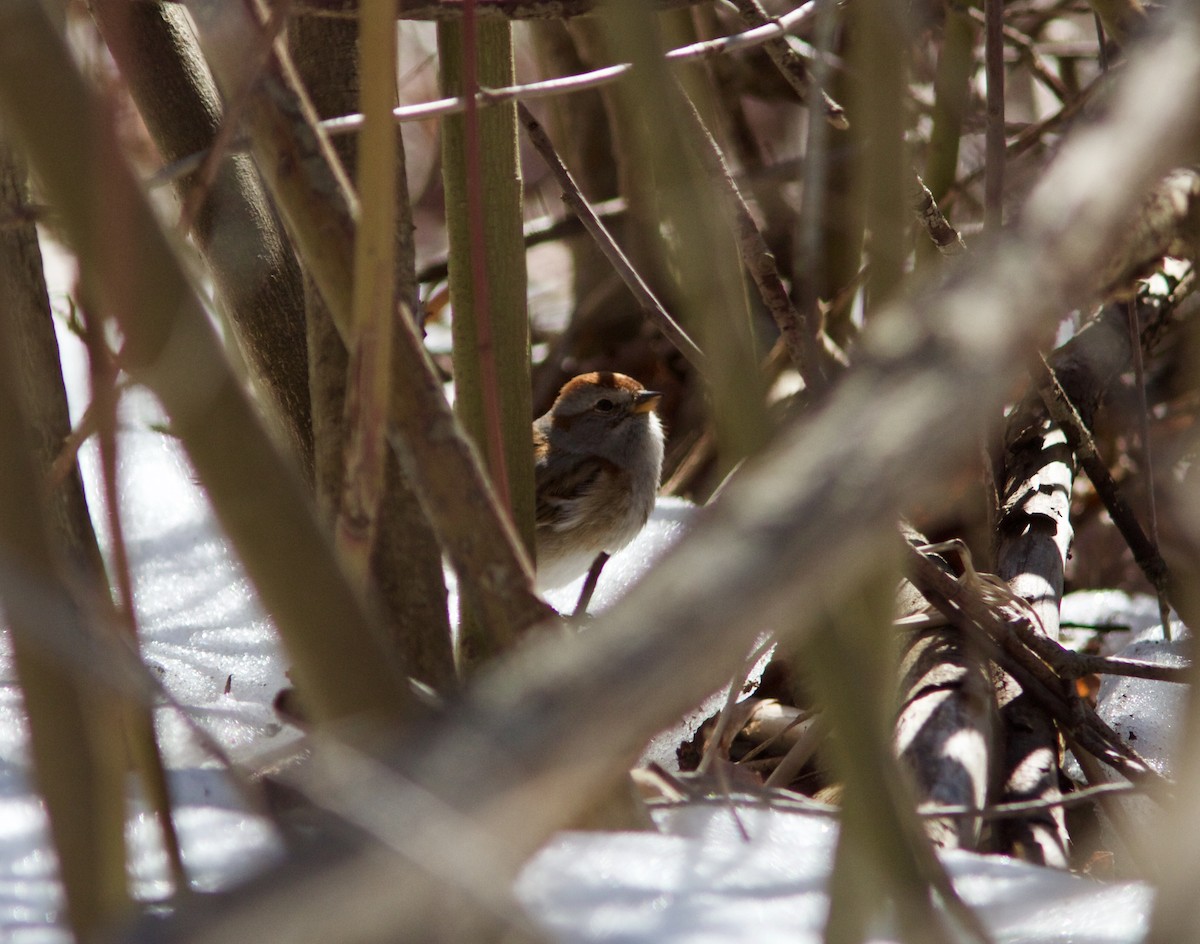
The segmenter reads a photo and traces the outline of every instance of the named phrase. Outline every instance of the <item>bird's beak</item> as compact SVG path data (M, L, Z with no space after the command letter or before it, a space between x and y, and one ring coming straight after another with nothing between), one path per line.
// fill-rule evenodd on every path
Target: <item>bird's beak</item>
M634 395L634 400L633 413L646 413L654 410L662 396L661 392L656 391L642 390Z

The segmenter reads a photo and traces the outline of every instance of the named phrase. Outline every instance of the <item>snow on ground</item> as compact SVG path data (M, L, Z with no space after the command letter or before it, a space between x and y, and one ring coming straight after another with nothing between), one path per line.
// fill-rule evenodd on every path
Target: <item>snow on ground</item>
M656 813L658 833L565 833L553 839L528 865L516 886L521 902L563 942L817 942L827 906L824 888L837 827L831 820L793 812L743 807L738 813L751 838L743 839L726 805L704 803ZM173 697L236 758L252 756L298 735L273 716L270 701L286 679L273 630L223 540L177 443L148 425L159 416L152 400L140 392L128 400L121 438L121 492L146 656ZM1000 942L1137 942L1145 935L1149 890L1136 882L1105 885L1015 862L960 853L945 856L965 898L977 906ZM42 808L30 788L24 724L10 657L0 650L0 939L15 944L59 944L68 938L57 922L60 899ZM197 884L206 889L225 887L278 854L278 841L267 822L247 811L232 788L173 708L161 708L159 722L186 862ZM612 559L598 588L594 609L609 606L682 529L691 509L682 502L663 501L643 540ZM151 817L135 802L129 825L137 893L150 900L166 893L164 858ZM96 495L95 455L88 447L81 457L92 495ZM569 607L579 587L560 590L553 602ZM1150 738L1153 712L1138 731ZM103 531L102 508L93 508Z
M531 861L517 883L518 897L566 944L617 942L627 944L723 944L819 944L828 905L824 890L838 832L833 820L803 813L742 807L737 815L749 838L744 838L726 803L695 804L655 815L660 832L623 834L569 833L558 836ZM942 856L962 897L979 913L998 943L1043 944L1085 941L1095 944L1139 941L1144 935L1150 906L1150 890L1137 883L1105 885L1008 859L955 852ZM871 940L893 940L883 928Z

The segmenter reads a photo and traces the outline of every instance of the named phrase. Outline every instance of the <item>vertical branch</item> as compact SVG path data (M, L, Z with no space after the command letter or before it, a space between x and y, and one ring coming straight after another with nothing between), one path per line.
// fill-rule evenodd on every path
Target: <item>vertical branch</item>
M533 592L529 561L457 419L447 403L441 382L422 343L414 319L397 319L389 441L445 553L460 576L460 590L474 598L494 632L509 640L549 613ZM307 99L300 91L291 59L278 50L266 70L254 102L247 108L245 126L260 169L287 222L295 244L324 299L339 333L348 337L353 277L352 242L357 203ZM219 84L235 89L245 65L245 54L261 27L238 0L185 0ZM533 483L528 411L521 419L522 447ZM501 242L522 252L521 239L507 236ZM517 396L522 385L510 384L504 389ZM520 357L528 359L528 347L522 347ZM532 516L532 483L528 496ZM520 303L524 325L523 288ZM511 224L505 216L505 234Z
M895 672L891 619L896 581L891 567L879 560L873 569L863 571L859 587L846 599L825 601L830 607L801 651L806 680L834 726L830 746L833 763L845 785L842 824L831 883L831 902L825 940L834 944L859 944L890 897L903 941L947 942L953 939L944 916L933 907L935 894L975 941L988 941L979 919L960 901L915 812L907 780L892 752L891 723L896 708L893 699Z
M479 88L475 0L464 0L462 20L462 81L466 104L463 125L470 271L474 290L475 347L483 399L486 453L498 491L511 505L513 499L503 447L495 347L493 337L485 242L483 195L482 191L483 171L480 149L480 136L477 92Z
M970 79L975 67L975 45L977 29L974 21L961 2L947 3L941 47L934 84L935 96L926 167L923 179L935 201L941 201L956 177L963 118L969 101Z
M467 86L503 86L515 81L511 28L507 23L489 21L475 24L468 2L461 21L438 23L438 36L441 79L445 95L467 94L468 111L443 121L442 157L451 258L450 279L455 356L456 412L487 460L500 497L505 500L526 548L533 548L533 464L529 425L532 417L529 340L516 109L511 103L479 111Z
M934 102L924 176L918 179L918 190L925 189L920 204L928 197L928 206L936 206L956 180L963 120L970 100L970 84L975 65L976 23L961 0L946 3L941 45L934 82ZM929 263L952 247L956 250L963 245L956 233L952 240L935 239L935 246L919 240L917 258L919 264Z
M809 319L818 320L820 295L818 270L821 257L822 222L826 213L825 202L829 178L829 149L832 133L827 123L820 119L813 104L824 94L830 80L830 68L826 54L831 49L836 21L837 8L834 0L818 0L814 40L819 54L812 64L809 75L807 131L803 177L803 200L800 211L795 270L802 288L801 309Z
M113 574L117 587L119 606L114 606L108 593L101 594L97 611L111 626L125 629L136 648L139 635L133 583L119 498L118 473L117 411L120 397L116 360L104 340L103 322L95 313L84 310L83 317L90 373L91 399L89 409L94 417L99 448L104 504L107 516ZM142 782L148 802L158 822L172 880L178 893L189 888L179 838L173 822L168 778L155 733L153 709L134 699L123 699L119 707L133 762Z
M1156 486L1153 466L1150 436L1149 410L1146 393L1146 381L1140 331L1136 300L1131 299L1125 303L1138 399L1139 438L1148 509L1149 536L1154 547L1160 547L1156 501ZM1158 599L1164 637L1169 641L1172 637L1170 607L1163 586L1156 582L1155 587Z
M1119 44L1124 45L1145 27L1148 18L1146 7L1141 0L1088 0L1097 18L1103 23L1104 30Z
M1002 223L1004 179L1006 152L1005 128L1003 6L1005 0L985 0L985 52L987 120L986 127L985 211L985 230L995 235Z
M445 95L467 95L468 113L443 121L442 165L449 244L455 380L455 412L487 463L494 487L527 551L534 548L534 493L531 436L532 403L529 324L527 314L522 202L515 105L510 103L480 112L475 105L475 88L512 84L515 74L511 28L506 22L475 23L473 2L466 3L462 19L437 24L441 83ZM504 647L502 626L481 620L468 592L464 597L461 640L463 664L474 664Z
M892 295L903 275L908 249L911 213L907 194L912 176L905 143L906 115L903 99L907 86L911 33L906 6L896 0L865 0L850 7L850 19L854 35L851 57L859 72L859 81L855 84L852 133L862 149L859 170L870 238L869 252L871 269L869 297L872 310Z
M77 469L73 465L67 480L47 495L43 485L58 447L71 427L34 225L29 222L0 232L0 548L0 598L11 633L14 661L28 718L36 786L44 799L66 901L67 919L78 940L92 939L118 918L128 905L125 875L124 818L124 755L120 748L117 708L114 698L68 668L38 640L47 621L83 635L83 615L63 574L70 572L97 595L108 592ZM0 206L25 206L25 172L4 140L0 139Z
M364 0L359 19L360 94L364 123L357 153L361 211L356 232L351 332L347 342L349 361L345 403L345 424L348 436L339 511L335 528L335 541L344 561L363 588L368 585L384 484L392 322L396 316L395 284L396 134L390 114L395 96L396 54L395 0Z
M1062 429L1047 417L1039 403L1029 403L1009 417L1005 446L1000 515L996 525L995 569L1016 596L1026 600L1037 615L1036 630L1053 639L1057 638L1066 559L1073 535L1070 513L1070 498L1076 466ZM1016 679L1006 673L997 684L1005 748L1001 773L1003 801L1058 798L1058 733L1054 723ZM1002 822L998 829L1001 847L1037 863L1066 868L1068 840L1062 809L1052 809L1030 817Z

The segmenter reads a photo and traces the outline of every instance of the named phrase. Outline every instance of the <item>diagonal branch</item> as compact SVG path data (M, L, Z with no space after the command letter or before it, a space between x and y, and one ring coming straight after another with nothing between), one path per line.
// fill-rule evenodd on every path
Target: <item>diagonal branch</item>
M732 175L721 151L699 112L681 85L677 83L676 90L681 101L680 113L692 129L695 148L705 171L723 193L732 213L737 241L743 264L755 282L764 305L775 322L793 363L803 379L808 390L817 395L826 390L836 374L838 366L822 344L822 330L819 317L803 317L796 308L779 271L775 259Z
M706 359L703 352L665 308L639 274L584 197L569 170L562 161L544 129L525 105L518 104L518 115L532 143L544 160L561 187L564 201L578 217L629 289L643 311L691 364L703 373L706 368Z

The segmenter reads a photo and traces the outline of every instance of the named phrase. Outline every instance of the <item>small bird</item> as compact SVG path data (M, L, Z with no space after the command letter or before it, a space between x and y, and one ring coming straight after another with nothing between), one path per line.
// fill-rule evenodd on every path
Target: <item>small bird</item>
M535 461L537 584L539 591L560 587L586 572L601 553L611 554L627 545L643 528L655 504L664 453L664 436L661 422L654 409L662 396L623 374L604 371L577 375L562 387L551 409L532 424Z

